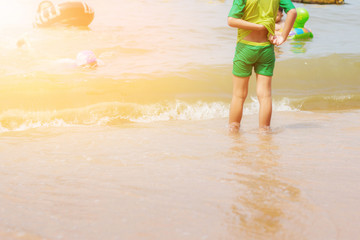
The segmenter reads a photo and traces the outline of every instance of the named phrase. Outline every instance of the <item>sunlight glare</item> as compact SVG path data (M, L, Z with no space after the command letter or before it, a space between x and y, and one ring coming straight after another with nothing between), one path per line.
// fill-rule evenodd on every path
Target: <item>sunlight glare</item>
M6 3L1 5L0 12L0 28L10 27L20 25L27 24L31 24L34 18L36 8L38 1L27 1L23 3L23 1L19 0L13 0L11 1L6 1Z

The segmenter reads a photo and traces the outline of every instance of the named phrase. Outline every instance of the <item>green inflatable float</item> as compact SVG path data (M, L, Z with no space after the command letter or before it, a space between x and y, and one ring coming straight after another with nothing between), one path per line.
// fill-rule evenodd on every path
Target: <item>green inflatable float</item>
M296 8L297 13L297 17L294 24L294 28L290 31L288 39L306 39L313 38L313 34L310 29L306 28L305 25L305 24L309 18L309 14L307 10L304 8Z

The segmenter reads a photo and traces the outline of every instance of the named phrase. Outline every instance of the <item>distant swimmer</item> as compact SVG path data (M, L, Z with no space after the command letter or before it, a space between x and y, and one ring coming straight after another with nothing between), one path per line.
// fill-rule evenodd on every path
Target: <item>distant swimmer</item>
M99 64L99 62L94 53L90 50L86 50L79 52L77 55L76 61L76 65L79 67L86 68L96 68Z
M78 68L83 69L95 69L100 66L104 65L103 61L97 58L94 52L90 50L85 50L81 51L77 54L76 59L68 58L64 58L56 60L56 68L61 67L61 69L74 69Z
M19 49L30 49L31 47L30 41L28 39L28 33L26 33L16 41L16 47Z
M16 46L19 48L21 48L28 45L28 43L25 38L21 37L23 38L21 38L16 42Z
M79 68L88 69L94 69L105 64L102 60L98 59L96 55L93 51L89 50L85 50L78 52L75 59L71 58L63 58L59 59L54 62L56 67L62 66L62 68L69 69ZM22 50L24 50L34 52L34 50L32 47L28 38L28 33L26 33L16 41L16 45L17 49Z

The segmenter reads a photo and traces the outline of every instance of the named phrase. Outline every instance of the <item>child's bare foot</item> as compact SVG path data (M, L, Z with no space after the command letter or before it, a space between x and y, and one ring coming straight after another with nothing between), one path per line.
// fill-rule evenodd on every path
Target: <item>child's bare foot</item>
M271 130L270 126L263 126L259 127L260 134L261 133L267 133L271 131Z
M240 128L240 123L234 122L230 123L229 124L229 132L232 133L238 133Z

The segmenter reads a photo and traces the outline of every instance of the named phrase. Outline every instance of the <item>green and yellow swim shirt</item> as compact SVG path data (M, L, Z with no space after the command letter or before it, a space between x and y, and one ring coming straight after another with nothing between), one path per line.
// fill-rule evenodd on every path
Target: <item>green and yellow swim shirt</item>
M280 5L284 9L286 13L290 10L295 8L291 0L234 0L233 5L228 16L231 17L241 19L253 23L264 25L267 29L270 34L274 35L275 25L275 21L278 9ZM271 42L261 43L251 42L243 40L252 30L238 29L237 42L241 42L252 45L269 45Z

